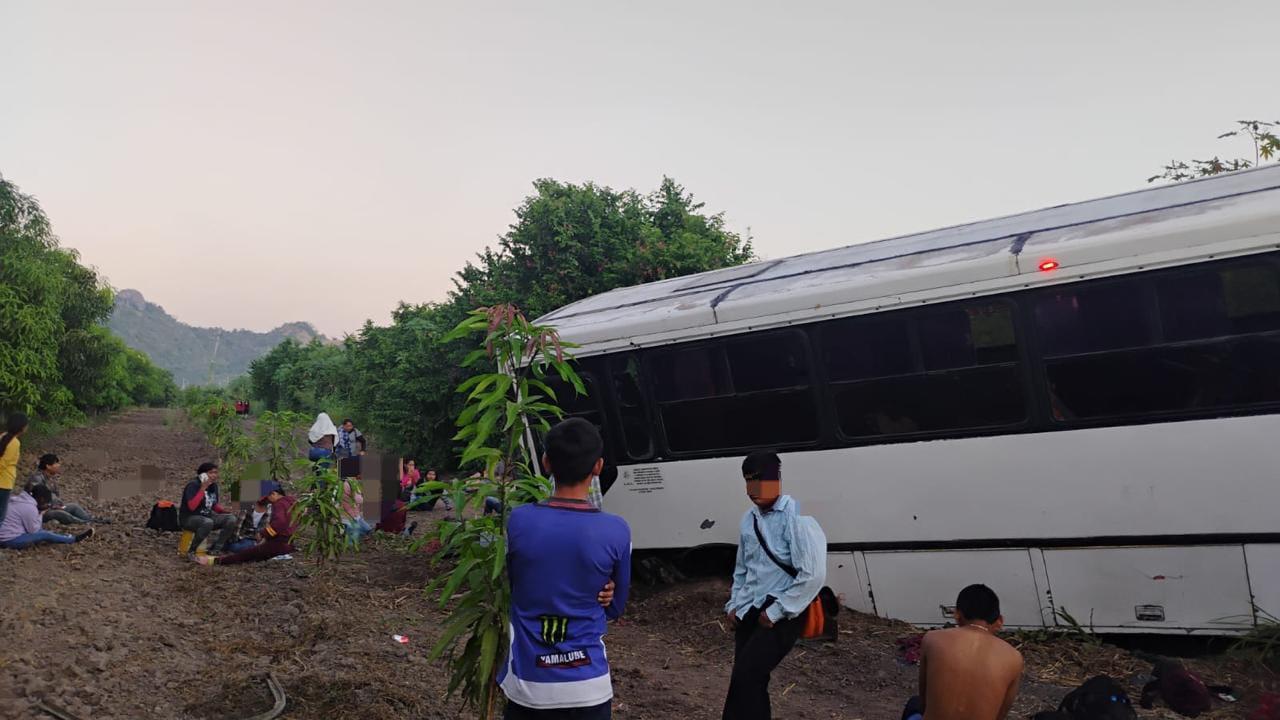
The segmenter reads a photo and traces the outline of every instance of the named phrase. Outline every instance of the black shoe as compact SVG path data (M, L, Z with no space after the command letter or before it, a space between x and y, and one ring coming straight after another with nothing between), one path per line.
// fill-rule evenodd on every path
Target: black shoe
M77 543L81 542L90 538L94 535L95 531L91 527L83 532L78 534L74 536L74 542Z
M412 536L418 524L417 522L412 522L407 531L407 536Z

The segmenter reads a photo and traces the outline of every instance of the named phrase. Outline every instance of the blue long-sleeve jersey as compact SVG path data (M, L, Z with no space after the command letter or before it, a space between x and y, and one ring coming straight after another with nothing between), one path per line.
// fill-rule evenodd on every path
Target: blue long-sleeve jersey
M508 522L508 566L512 595L508 657L498 676L499 683L508 699L526 707L542 709L595 706L612 699L612 687L603 640L607 619L621 616L629 591L631 541L630 530L623 518L600 511L587 502L554 498L538 504L514 508ZM614 599L608 609L600 606L596 597L610 579L615 582Z

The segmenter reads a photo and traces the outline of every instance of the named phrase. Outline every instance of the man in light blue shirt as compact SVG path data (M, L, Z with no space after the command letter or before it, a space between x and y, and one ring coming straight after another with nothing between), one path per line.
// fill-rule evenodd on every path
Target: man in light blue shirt
M795 500L780 492L781 461L775 453L760 451L745 457L742 468L748 495L754 506L745 513L740 526L740 537L731 596L725 608L735 632L735 659L722 720L768 720L771 716L768 688L771 672L791 650L803 630L805 612L826 581L826 538L814 519L800 516Z

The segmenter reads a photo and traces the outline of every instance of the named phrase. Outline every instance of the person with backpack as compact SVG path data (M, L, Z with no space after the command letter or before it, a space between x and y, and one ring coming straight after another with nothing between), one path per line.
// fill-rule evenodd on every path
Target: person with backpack
M26 415L21 413L13 413L6 418L5 431L0 437L0 523L4 520L12 491L16 481L20 455L21 444L19 438L26 432L28 425L28 419Z
M41 513L51 502L51 493L47 487L37 485L30 494L21 489L12 497L12 503L4 520L0 522L0 548L22 550L40 544L68 544L81 542L93 536L94 530L90 529L74 536L55 533L43 530L42 526Z
M235 539L237 528L237 516L228 512L219 504L218 466L210 461L197 467L197 477L185 486L179 508L179 521L183 529L194 532L190 546L192 550L197 549L213 530L220 531L209 548L209 554L216 555Z
M589 482L602 465L603 441L597 428L581 418L572 418L555 425L546 435L543 465L554 478L553 495L540 503L523 505L511 511L508 524L507 564L511 590L510 614L511 640L497 680L508 701L503 715L506 720L546 719L605 720L610 717L613 691L609 665L603 641L608 619L620 617L625 607L630 583L631 533L622 517L603 513L587 501Z
M793 497L781 494L781 460L774 452L756 451L747 456L741 464L747 493L752 505L742 518L731 596L724 608L735 634L734 662L722 717L726 720L767 720L772 717L768 688L772 672L792 649L804 630L806 613L822 589L826 575L826 538L815 520L801 517Z
M903 720L1002 720L1008 715L1017 694L1023 669L1023 658L1017 650L996 635L1003 626L998 596L986 585L974 584L963 589L957 598L954 614L956 627L927 632L922 642L919 669L919 695L910 699L903 712Z
M58 522L65 525L85 524L93 522L108 523L106 519L95 519L80 505L73 503L64 503L61 499L56 479L61 472L60 457L51 453L46 453L40 457L37 463L37 471L30 476L26 484L26 489L29 493L36 485L47 486L52 494L52 502L48 510L44 512L43 518L45 522Z
M252 547L237 553L216 557L212 555L198 555L194 558L197 563L205 566L242 564L243 563L264 561L291 554L294 549L290 539L297 529L292 514L295 498L285 494L283 487L276 481L265 481L262 487L263 495L259 501L270 506L269 519L262 533L262 540Z

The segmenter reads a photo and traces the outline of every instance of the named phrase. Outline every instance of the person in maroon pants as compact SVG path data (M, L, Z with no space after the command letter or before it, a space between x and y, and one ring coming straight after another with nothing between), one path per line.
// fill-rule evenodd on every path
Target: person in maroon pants
M263 482L263 494L262 501L271 505L270 521L260 535L258 544L241 552L217 557L197 554L195 561L205 566L220 565L227 565L268 560L275 557L291 553L294 549L291 543L291 538L296 529L292 516L292 509L296 498L284 494L283 489L279 483L273 481Z

